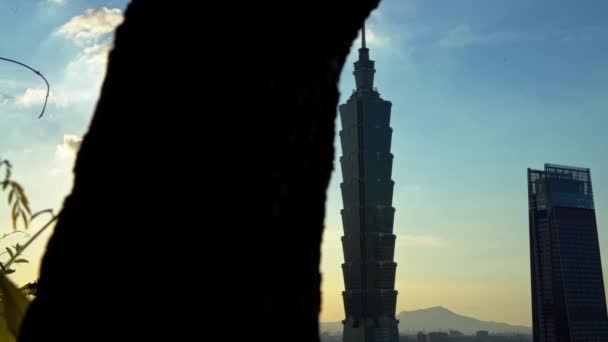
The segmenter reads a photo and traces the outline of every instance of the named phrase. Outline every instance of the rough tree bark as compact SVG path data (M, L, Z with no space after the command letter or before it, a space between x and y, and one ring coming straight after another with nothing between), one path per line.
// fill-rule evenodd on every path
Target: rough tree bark
M333 165L334 124L338 97L337 82L347 54L361 24L380 0L278 1L191 5L135 0L129 6L124 23L118 28L99 102L77 158L73 191L67 198L42 263L39 293L24 320L20 341L142 340L146 338L201 341L206 337L227 340L247 339L306 341L318 341L318 317L320 301L319 261L326 190Z

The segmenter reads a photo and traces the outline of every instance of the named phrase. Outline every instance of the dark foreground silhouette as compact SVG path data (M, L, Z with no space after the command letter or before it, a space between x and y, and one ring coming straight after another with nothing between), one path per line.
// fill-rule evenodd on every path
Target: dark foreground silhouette
M356 32L379 0L202 2L198 4L134 0L127 9L125 22L118 28L99 102L77 158L73 191L66 200L43 261L38 295L27 313L19 341L142 341L148 339L174 341L204 341L208 339L317 341L320 298L319 259L326 189L332 168L338 78Z

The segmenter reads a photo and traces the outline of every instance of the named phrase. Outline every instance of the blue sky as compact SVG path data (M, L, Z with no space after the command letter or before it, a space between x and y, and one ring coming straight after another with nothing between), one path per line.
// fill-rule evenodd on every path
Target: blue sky
M396 220L398 310L443 305L457 312L488 320L530 325L530 301L526 175L526 167L541 168L545 162L591 167L604 266L608 258L608 159L608 139L605 135L608 81L608 24L605 19L608 3L601 0L579 2L551 0L528 1L520 0L384 0L368 21L368 44L377 67L376 84L383 98L393 102L392 114ZM16 178L23 182L35 208L59 207L70 186L74 151L90 120L103 74L113 28L119 23L127 1L39 0L5 0L0 3L0 56L18 59L41 71L50 80L52 93L46 116L38 121L43 82L27 69L0 62L0 156L14 161ZM339 213L342 205L339 189L341 177L338 162L329 190L322 265L324 298L322 321L336 321L343 318L340 237L342 230ZM32 280L45 242L42 238L28 253L32 262L14 275L18 281ZM343 102L354 87L352 72L355 49L344 70L340 86ZM8 212L0 210L0 232L9 231Z
M608 3L600 1L571 2L567 1L389 1L384 1L368 22L371 57L376 60L376 84L382 96L393 103L392 115L396 220L398 310L443 305L457 312L484 319L531 325L530 299L526 168L543 168L545 162L578 165L591 168L594 185L603 259L606 266L608 210L608 139L603 131L607 127L608 53L606 14ZM326 282L324 320L336 320L343 315L339 292L330 298L329 290L342 284L339 266L342 261L339 239L342 230L339 213L342 206L339 188L341 177L338 163L330 186L323 261ZM346 65L341 82L342 98L349 95L354 86L352 71L353 54Z

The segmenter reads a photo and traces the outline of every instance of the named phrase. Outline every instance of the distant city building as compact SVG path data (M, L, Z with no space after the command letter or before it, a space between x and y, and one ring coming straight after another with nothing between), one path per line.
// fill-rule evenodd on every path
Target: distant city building
M441 332L431 332L427 334L429 342L446 342L450 341L448 334L449 333Z
M544 171L528 169L528 182L531 272L533 321L534 342L608 341L608 322L597 229L590 170L585 168L546 164Z
M457 330L449 329L449 336L452 337L460 337L465 335L461 332Z
M489 333L490 332L483 330L479 331L477 331L475 335L475 342L489 342L497 339L492 339L491 341Z
M487 331L477 331L475 335L477 337L487 337L489 336L489 332Z
M426 342L427 340L427 336L422 332L418 332L417 335L417 342Z
M354 74L357 88L346 102L339 106L342 129L339 133L343 154L340 158L343 180L341 187L344 208L341 212L344 232L342 242L345 261L342 266L345 288L343 295L345 313L343 342L399 342L398 322L395 317L397 293L394 288L396 268L397 264L393 261L396 236L393 233L393 223L395 210L391 203L394 183L391 178L393 156L390 151L392 131L390 125L391 103L382 99L374 86L375 63L369 57L369 52L365 44L365 29L362 33L362 46L359 50L359 59L355 63Z

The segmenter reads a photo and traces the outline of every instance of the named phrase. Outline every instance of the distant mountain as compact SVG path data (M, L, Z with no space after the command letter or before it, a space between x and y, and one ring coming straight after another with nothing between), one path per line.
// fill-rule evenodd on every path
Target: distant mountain
M449 329L458 330L466 334L472 334L480 330L486 330L492 333L531 334L532 332L530 327L522 326L515 326L503 323L483 321L470 317L460 315L440 306L430 308L411 311L403 311L396 316L400 323L400 331L407 332L416 332L420 330L433 331L446 331Z
M511 325L504 323L482 321L474 318L460 315L440 306L435 307L410 311L403 311L396 316L400 322L399 327L400 334L409 334L421 331L431 332L432 331L443 331L447 332L450 329L457 330L468 335L473 334L477 331L484 330L497 334L503 333L512 334L532 334L531 327ZM328 322L326 323L321 323L321 331L334 334L342 332L342 324L339 322Z

